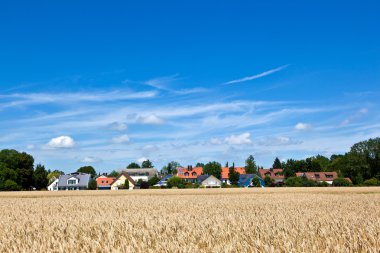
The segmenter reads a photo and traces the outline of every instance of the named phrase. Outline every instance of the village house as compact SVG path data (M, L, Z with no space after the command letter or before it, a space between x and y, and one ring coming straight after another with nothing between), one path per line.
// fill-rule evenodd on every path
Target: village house
M50 191L58 191L58 185L59 179L54 179L50 185L48 185L47 190Z
M197 181L201 186L208 188L220 188L222 183L219 179L212 175L200 175L202 176L198 176Z
M186 168L184 167L180 168L182 167L177 168L177 176L184 180L184 181L193 183L197 182L197 180L198 176L202 175L203 171L203 168L201 167L194 167L194 169L191 165Z
M167 181L174 176L172 174L168 174L170 175L167 175L161 179L158 183L153 186L158 187L163 187L161 186L166 187L167 185Z
M116 178L115 179L111 185L111 190L113 190L124 189L125 185L125 183L128 179L129 183L129 190L133 190L136 184L136 183L132 177L127 173L125 172L123 172Z
M72 173L64 175L60 175L60 176L58 180L58 190L86 190L88 187L89 182L91 178L91 175L86 173L74 172L76 173Z
M310 180L318 182L325 182L329 184L332 184L334 179L337 179L338 177L337 172L299 172L295 174L298 177L304 177Z
M111 189L111 185L115 180L117 178L113 177L108 177L105 175L101 175L96 179L97 185L97 189L100 190L109 190Z
M125 172L136 182L140 180L147 182L150 179L156 176L158 176L158 171L154 168L138 168L134 169L122 169L121 172Z
M252 180L256 177L258 178L260 183L261 187L265 187L265 183L264 180L257 175L255 174L241 174L239 177L238 186L240 187L244 187L246 188L252 186Z
M229 167L224 167L222 168L221 177L222 183L230 184L229 177ZM245 168L243 167L235 167L235 172L238 172L240 174L246 174Z
M285 177L283 174L283 170L278 168L273 168L275 169L260 169L258 170L259 174L262 179L265 179L266 176L268 176L273 179L275 184L283 184L285 179Z

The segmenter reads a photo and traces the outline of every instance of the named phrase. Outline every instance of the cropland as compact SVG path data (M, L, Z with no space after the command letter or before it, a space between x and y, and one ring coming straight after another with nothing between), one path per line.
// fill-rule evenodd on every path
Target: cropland
M291 188L213 189L88 191L36 192L0 192L0 252L380 252L380 187L353 187L349 188L327 187L325 188Z

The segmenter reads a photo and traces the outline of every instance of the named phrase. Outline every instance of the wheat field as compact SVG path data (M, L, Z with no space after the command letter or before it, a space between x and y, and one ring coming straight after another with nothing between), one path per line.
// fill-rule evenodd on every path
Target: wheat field
M0 193L0 252L380 252L380 188L270 188L266 189L205 189L171 190L99 191Z

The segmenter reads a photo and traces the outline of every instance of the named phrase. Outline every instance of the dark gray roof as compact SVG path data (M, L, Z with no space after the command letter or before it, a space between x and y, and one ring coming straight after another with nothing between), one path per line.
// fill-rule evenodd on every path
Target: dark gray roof
M197 177L197 181L200 183L201 183L205 180L211 176L212 175L201 175Z
M90 180L91 176L90 174L75 172L76 173L65 174L67 175L62 175L59 177L58 186L59 187L66 187L70 186L75 187L88 187L88 184ZM78 179L78 184L73 185L69 185L67 184L67 180L73 177Z
M154 168L136 168L134 169L121 169L120 172L125 172L129 174L131 176L148 176L150 178L158 175L158 171Z

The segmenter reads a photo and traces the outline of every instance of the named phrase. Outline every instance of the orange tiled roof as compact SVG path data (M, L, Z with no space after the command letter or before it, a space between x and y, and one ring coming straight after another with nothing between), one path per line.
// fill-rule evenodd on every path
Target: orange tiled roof
M273 179L283 179L285 178L283 174L282 176L282 171L284 170L277 168L276 168L271 171L270 169L259 169L259 173L261 177L262 178L264 179L267 175L271 177Z
M115 177L99 176L96 180L98 188L99 186L102 187L109 186L114 182L115 178Z
M296 175L298 177L304 176L305 177L309 180L318 181L332 181L337 178L338 178L337 173L338 172L297 172Z
M181 168L177 168L177 176L183 179L197 179L198 176L202 175L203 171L203 168L201 167L195 167L190 170L188 168L182 167Z
M222 169L221 178L224 179L228 179L229 177L229 168L227 167L223 167ZM245 169L244 167L235 167L235 171L239 173L240 174L246 174Z

